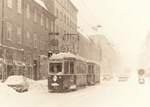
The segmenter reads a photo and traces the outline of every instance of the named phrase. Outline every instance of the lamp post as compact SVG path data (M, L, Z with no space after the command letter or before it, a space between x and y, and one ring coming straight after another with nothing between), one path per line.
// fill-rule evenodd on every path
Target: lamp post
M99 61L103 60L102 59L102 47L100 46L103 44L98 45L100 57L99 56ZM98 31L101 27L102 29L102 25L97 25L93 27L92 26L92 30L93 30L98 33Z
M3 44L3 40L4 34L3 36L4 32L4 0L2 0L2 11L1 9L2 15L2 21L1 19L2 25L1 38L1 46Z
M2 21L1 19L2 24L1 37L1 45L3 44L3 40L4 34L3 36L4 32L4 0L2 0ZM4 69L4 65L3 63L2 76L2 78L3 82L5 78L4 75L5 75L4 72L5 72ZM2 54L3 60L4 62L4 58L5 56L3 48L1 46L2 49Z

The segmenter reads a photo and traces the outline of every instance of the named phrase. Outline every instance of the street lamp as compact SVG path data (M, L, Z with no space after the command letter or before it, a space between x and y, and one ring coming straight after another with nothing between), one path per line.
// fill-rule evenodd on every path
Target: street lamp
M91 26L92 30L93 30L97 32L98 32L99 28L102 28L102 25L97 25L92 27Z
M102 25L97 25L93 27L92 26L92 30L96 31L97 33L99 29L102 28ZM100 57L99 59L101 62L102 58L102 49L101 45L102 44L98 45Z

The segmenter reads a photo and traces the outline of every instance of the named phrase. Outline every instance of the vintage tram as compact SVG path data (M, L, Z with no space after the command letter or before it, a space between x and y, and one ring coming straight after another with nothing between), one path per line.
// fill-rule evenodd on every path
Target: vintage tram
M62 92L66 91L75 90L82 87L89 85L93 85L100 82L100 68L99 64L97 64L91 61L88 61L82 58L83 57L76 56L70 53L58 53L60 54L55 54L50 57L49 62L48 82L48 88L50 92Z

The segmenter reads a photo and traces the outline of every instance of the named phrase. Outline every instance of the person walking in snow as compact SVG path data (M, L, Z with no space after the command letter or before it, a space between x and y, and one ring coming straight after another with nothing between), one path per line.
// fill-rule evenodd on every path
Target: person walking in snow
M145 82L144 73L145 75L145 70L143 69L139 69L138 71L139 79L138 80L140 84L144 84Z

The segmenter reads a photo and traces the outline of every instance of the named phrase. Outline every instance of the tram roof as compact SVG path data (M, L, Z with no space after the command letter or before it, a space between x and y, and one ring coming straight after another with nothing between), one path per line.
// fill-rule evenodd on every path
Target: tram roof
M86 59L80 56L76 55L73 54L68 52L69 53L65 53L53 54L50 58L50 59L55 60L63 59L68 58L76 59L84 61L88 61Z
M82 57L78 55L75 55L69 52L68 53L64 53L54 54L49 58L52 60L61 60L66 58L67 60L67 58L70 59L68 58L75 59L87 62L88 63L93 63L99 65L100 65L100 62L92 60L87 60L87 59Z
M92 60L87 60L87 63L93 63L99 65L100 65L100 62Z

